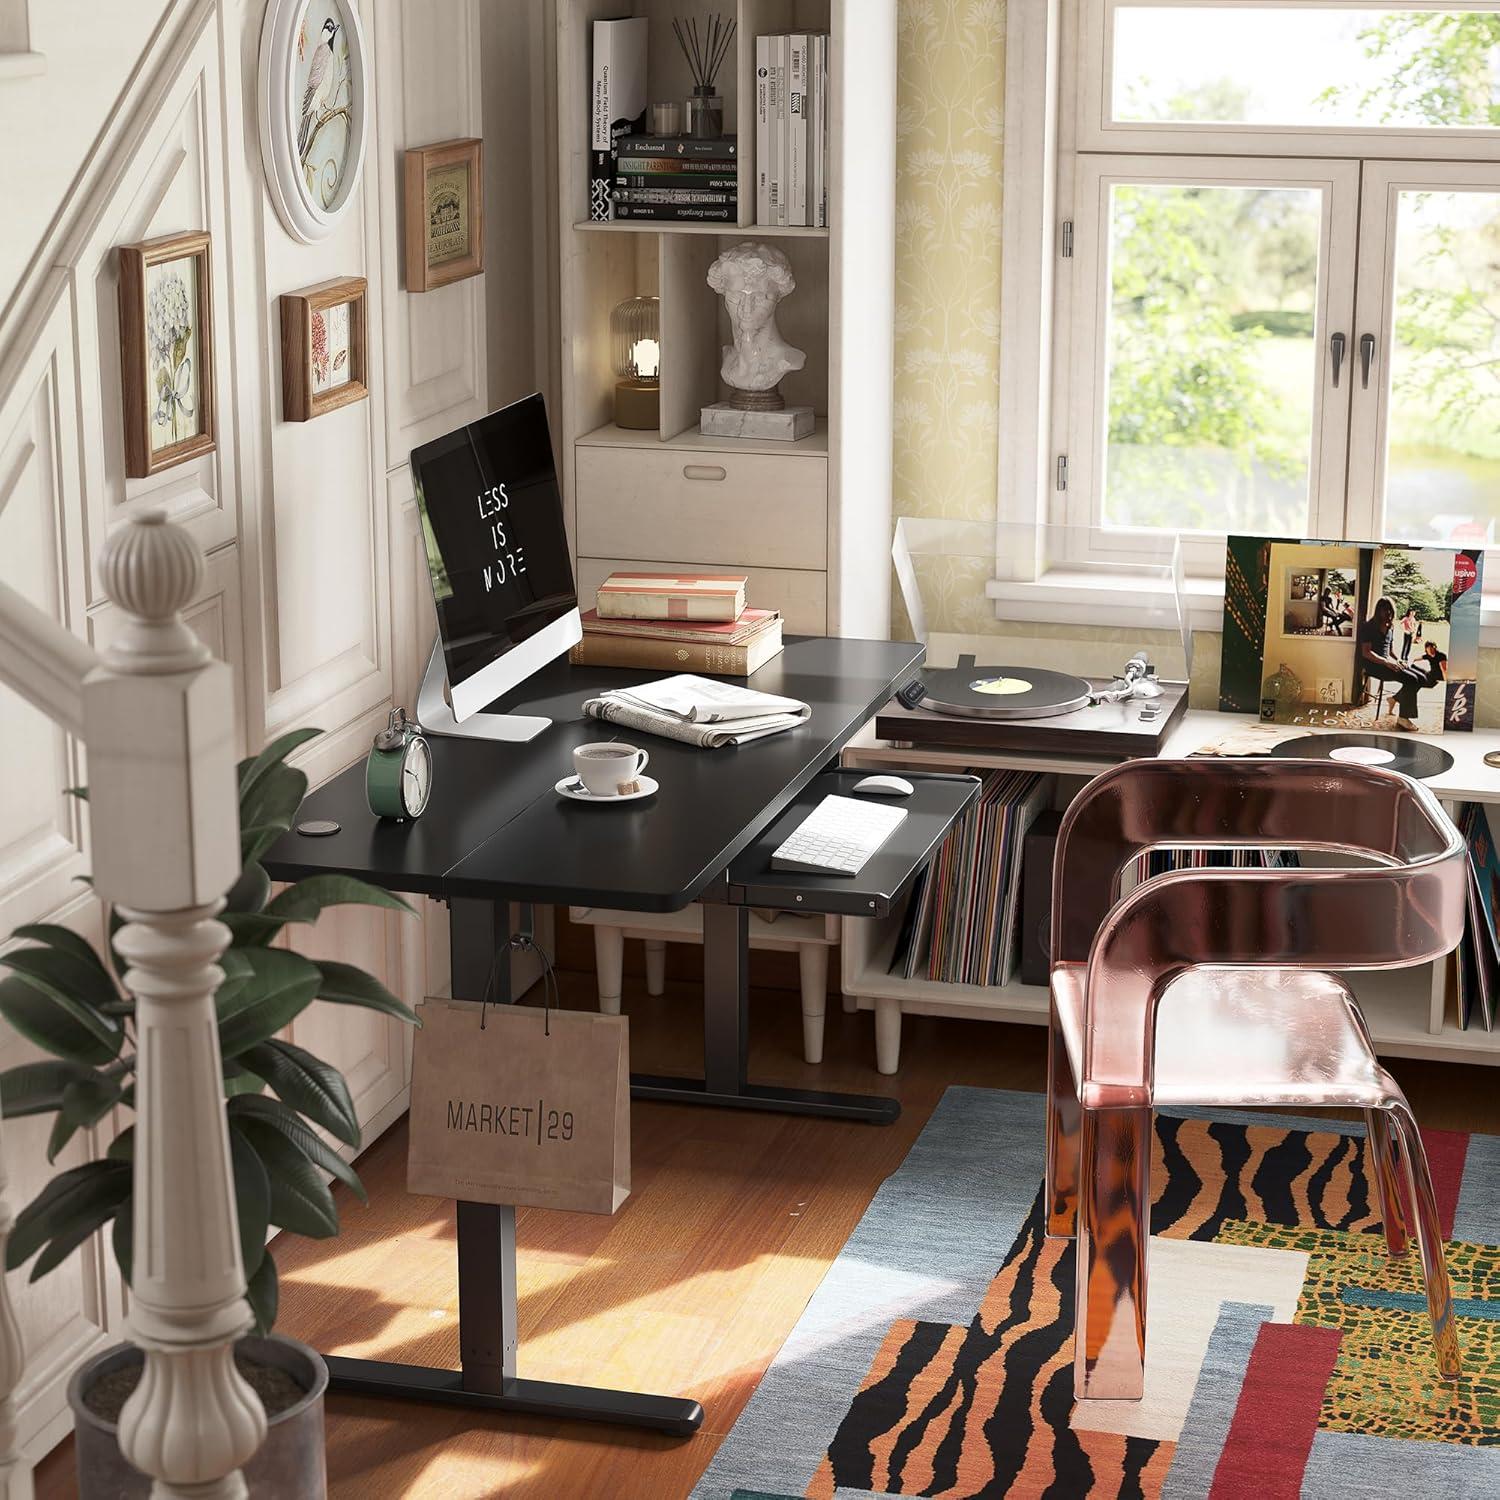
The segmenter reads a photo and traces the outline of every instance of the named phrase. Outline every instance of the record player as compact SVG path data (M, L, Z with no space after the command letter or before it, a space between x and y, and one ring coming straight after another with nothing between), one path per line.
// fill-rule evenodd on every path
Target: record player
M881 738L907 745L1055 753L1111 759L1156 756L1187 707L1187 683L1160 681L1145 652L1138 652L1113 679L1088 678L1054 670L1021 666L977 665L974 655L961 655L953 668L926 668L876 715L876 732Z

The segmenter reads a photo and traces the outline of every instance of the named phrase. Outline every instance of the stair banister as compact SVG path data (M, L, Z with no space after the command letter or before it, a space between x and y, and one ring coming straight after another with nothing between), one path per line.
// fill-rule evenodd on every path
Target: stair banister
M137 998L137 1080L133 1191L134 1260L128 1334L145 1355L144 1374L121 1414L118 1437L126 1458L154 1480L153 1500L238 1500L247 1494L240 1470L265 1437L265 1411L233 1364L233 1344L251 1326L238 1234L213 998L223 973L216 965L231 936L215 918L240 870L231 669L213 659L180 617L204 576L202 555L192 537L157 511L144 511L111 532L100 555L101 581L124 621L103 654L96 654L5 586L0 587L0 679L86 742L92 863L96 892L127 918L115 941L128 966L123 981ZM0 1302L0 1444L0 1482L14 1463L14 1435L3 1404L20 1376L20 1347L6 1338L8 1303Z

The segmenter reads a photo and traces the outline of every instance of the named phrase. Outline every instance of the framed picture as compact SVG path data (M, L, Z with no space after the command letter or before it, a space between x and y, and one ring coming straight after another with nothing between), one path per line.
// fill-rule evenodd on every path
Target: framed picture
M405 226L406 290L421 293L481 273L483 268L482 142L465 138L405 152L404 222Z
M127 477L142 478L210 452L215 446L210 237L205 231L165 237L118 249L124 443Z
M262 26L258 84L261 150L269 191L281 222L296 239L309 244L327 237L350 206L359 184L366 150L369 74L363 28L353 0L269 0Z
M283 420L303 422L367 397L367 351L366 280L357 276L332 280L280 298Z

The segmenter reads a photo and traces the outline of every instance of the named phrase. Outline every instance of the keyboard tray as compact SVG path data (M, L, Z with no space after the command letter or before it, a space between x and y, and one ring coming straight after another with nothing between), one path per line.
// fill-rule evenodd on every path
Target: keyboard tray
M857 800L903 806L909 814L855 877L776 870L770 865L773 853L828 794L852 796L854 786L876 770L839 770L819 774L730 866L728 899L733 904L792 911L882 918L888 915L913 878L924 868L961 812L977 797L981 783L977 777L944 773L893 771L914 785L914 794L906 798L860 796Z

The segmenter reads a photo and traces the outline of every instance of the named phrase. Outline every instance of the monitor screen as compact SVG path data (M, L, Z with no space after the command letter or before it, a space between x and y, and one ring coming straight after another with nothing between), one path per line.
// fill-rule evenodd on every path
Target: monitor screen
M575 609L577 600L543 396L537 393L412 451L411 463L450 691Z

